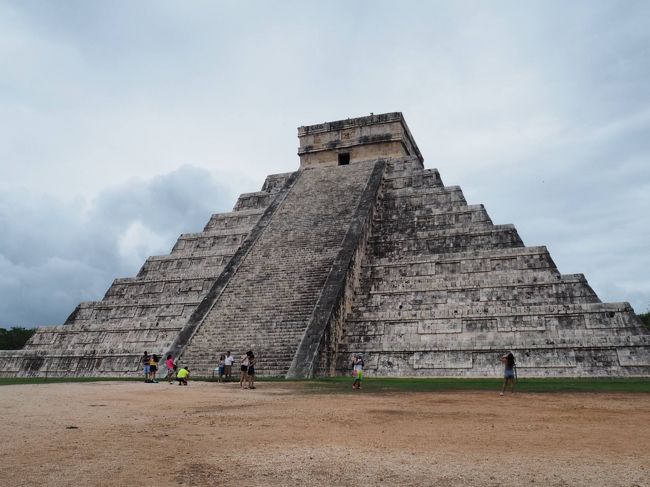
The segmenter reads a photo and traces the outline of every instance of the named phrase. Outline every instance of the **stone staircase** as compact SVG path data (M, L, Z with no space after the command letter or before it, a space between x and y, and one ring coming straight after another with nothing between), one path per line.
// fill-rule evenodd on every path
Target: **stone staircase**
M242 194L231 212L212 215L202 232L181 234L169 255L149 257L135 277L116 279L99 302L81 303L62 326L40 328L22 351L0 351L0 376L33 375L114 376L139 374L142 351L161 354L170 352L191 368L194 376L210 376L220 354L230 350L236 358L252 349L258 358L257 373L264 376L305 377L348 373L351 354L363 352L368 372L384 376L500 376L499 355L513 349L522 375L536 376L650 376L650 337L628 303L601 303L582 274L561 275L545 247L525 247L513 225L494 225L483 205L468 205L459 186L444 186L437 170L423 168L423 158L401 113L394 112L299 127L299 171L268 176L260 191Z
M200 375L210 375L219 354L229 350L238 358L249 349L254 351L258 360L256 369L258 374L268 376L282 376L286 375L312 316L324 286L350 227L353 216L375 167L375 161L346 166L306 169L301 171L291 190L273 214L267 227L252 245L200 324L181 354L181 361L189 364Z
M0 352L0 375L108 375L112 376L131 375L140 370L140 358L144 350L161 355L166 352L185 326L250 231L256 224L291 173L268 176L261 192L241 194L232 212L212 215L202 232L181 235L169 255L148 257L136 277L115 279L101 301L80 303L63 325L40 328L22 351Z
M348 374L352 354L363 352L369 373L385 376L451 375L460 376L499 375L502 367L498 359L504 351L514 350L521 373L528 375L646 375L650 369L650 341L628 303L602 304L582 274L560 275L545 247L525 247L513 225L494 225L482 205L467 205L459 187L444 187L437 170L424 170L417 157L390 161L384 180L358 285L345 324L336 359L338 374Z

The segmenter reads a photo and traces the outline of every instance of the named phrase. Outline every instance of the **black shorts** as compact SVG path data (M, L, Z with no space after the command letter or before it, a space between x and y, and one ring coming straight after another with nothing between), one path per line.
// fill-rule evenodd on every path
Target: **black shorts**
M241 370L242 372L246 372L248 371L248 367L244 365L241 366Z
M157 366L155 365L150 365L150 372L156 372L157 370Z
M247 370L248 375L254 376L255 374L255 370L253 366L249 366L251 367L248 367L248 372Z

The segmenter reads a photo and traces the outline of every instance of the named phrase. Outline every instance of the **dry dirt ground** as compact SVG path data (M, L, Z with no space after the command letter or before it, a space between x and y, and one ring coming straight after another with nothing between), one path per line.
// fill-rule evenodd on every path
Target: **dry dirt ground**
M305 383L261 383L256 390L240 390L238 385L194 382L187 386L125 382L0 386L0 457L0 486L52 485L57 486L143 485L170 486L309 486L320 485L375 486L435 485L440 486L646 486L650 485L650 394L518 394L502 397L496 392L407 393L315 392Z

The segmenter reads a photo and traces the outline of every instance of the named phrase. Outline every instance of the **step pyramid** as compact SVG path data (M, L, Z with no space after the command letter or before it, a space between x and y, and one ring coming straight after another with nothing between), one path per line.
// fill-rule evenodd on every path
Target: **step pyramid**
M650 376L650 336L628 303L602 303L581 274L562 275L545 247L525 247L513 225L494 225L483 205L468 205L459 186L445 187L437 170L424 168L422 157L401 113L388 113L298 128L300 165L296 172L268 176L260 192L241 194L232 212L212 215L202 232L181 235L169 255L149 257L135 277L116 279L100 302L80 303L63 325L39 328L22 351L0 351L0 374L7 376L130 376L139 374L142 352L174 355L197 375L210 376L219 355L229 349L237 357L251 348L256 354L258 375L300 377L348 374L352 355L362 353L369 373L382 376L499 376L501 354L512 349L522 376Z

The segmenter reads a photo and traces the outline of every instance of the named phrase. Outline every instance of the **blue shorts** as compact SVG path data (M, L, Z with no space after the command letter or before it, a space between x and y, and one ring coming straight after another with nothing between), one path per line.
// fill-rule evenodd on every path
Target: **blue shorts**
M515 377L514 370L505 370L504 375L504 379L514 379Z
M144 374L148 374L150 371L150 365L145 365L144 368Z

